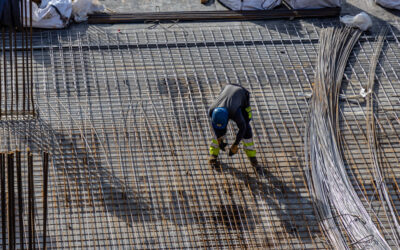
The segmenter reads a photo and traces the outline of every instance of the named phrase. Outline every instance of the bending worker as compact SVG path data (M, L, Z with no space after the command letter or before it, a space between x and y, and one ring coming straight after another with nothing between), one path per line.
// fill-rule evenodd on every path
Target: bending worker
M252 166L255 167L258 165L256 157L256 152L254 145L251 127L249 123L252 118L250 103L250 95L249 91L239 85L232 84L228 84L221 92L216 100L214 101L209 110L209 115L211 119L213 129L216 139L213 139L209 149L210 155L209 164L214 167L218 165L218 160L217 160L220 150L226 151L224 150L227 145L224 141L224 138L227 131L227 126L229 119L233 120L239 129L236 138L229 151L229 156L236 154L238 152L239 144L243 139L244 150L250 161Z

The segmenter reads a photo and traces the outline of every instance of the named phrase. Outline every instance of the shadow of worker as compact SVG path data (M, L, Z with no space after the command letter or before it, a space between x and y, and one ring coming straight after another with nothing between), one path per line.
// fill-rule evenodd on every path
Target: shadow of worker
M253 168L243 172L222 162L219 166L214 168L217 171L234 176L245 184L250 190L254 197L260 197L265 200L272 210L274 210L274 216L278 216L280 218L274 220L280 222L284 228L284 232L285 232L301 240L303 244L313 243L313 241L317 238L323 237L318 227L318 219L314 212L312 200L303 196L297 190L301 187L291 187L274 175L265 167L260 165L256 168ZM275 224L274 226L279 226Z

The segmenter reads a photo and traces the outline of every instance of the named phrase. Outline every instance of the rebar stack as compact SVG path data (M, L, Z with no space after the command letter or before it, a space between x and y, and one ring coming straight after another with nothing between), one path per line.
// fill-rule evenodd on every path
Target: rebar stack
M385 213L392 235L392 239L398 249L400 246L400 230L399 219L396 214L392 199L390 198L387 185L383 173L379 153L379 141L376 134L374 107L374 96L375 74L376 69L382 48L384 44L384 38L388 31L388 27L384 27L381 31L378 37L369 70L369 74L368 83L362 91L367 97L366 103L367 109L367 119L366 117L367 127L368 141L370 149L370 154L373 170L374 177L380 201L382 202L382 207Z
M305 137L305 149L306 161L309 165L309 186L316 201L316 206L320 220L330 240L336 249L349 249L353 246L361 248L370 247L374 249L389 249L389 245L378 230L354 189L346 172L340 148L339 105L338 101L342 83L342 78L348 59L354 46L361 35L361 31L348 28L331 28L321 31L320 46L315 79ZM344 228L345 233L341 232L340 225ZM348 236L350 242L345 241Z
M156 22L165 21L213 21L220 20L224 21L241 20L249 21L250 20L264 20L271 19L294 18L329 17L338 16L340 13L340 8L325 8L318 11L310 10L287 10L283 9L275 10L261 10L239 11L233 11L229 10L223 11L211 11L171 12L139 13L122 13L94 14L89 16L88 22L92 24L131 23Z
M16 1L10 0L6 0L3 6L2 20L0 22L1 32L0 57L0 119L15 119L27 116L34 116L33 82L33 77L32 25L32 1L26 0L20 0Z

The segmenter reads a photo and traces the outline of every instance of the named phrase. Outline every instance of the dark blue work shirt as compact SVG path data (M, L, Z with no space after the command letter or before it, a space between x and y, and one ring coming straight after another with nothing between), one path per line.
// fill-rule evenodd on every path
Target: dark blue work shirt
M250 93L246 89L239 85L232 84L228 84L221 92L217 98L212 104L209 110L209 116L212 117L213 109L220 107L226 108L228 111L228 115L229 119L234 121L239 129L239 130L236 136L235 144L239 144L246 132L248 126L250 126L248 117L244 109L250 106ZM218 138L226 134L226 129L219 130L214 128L214 131L217 137Z

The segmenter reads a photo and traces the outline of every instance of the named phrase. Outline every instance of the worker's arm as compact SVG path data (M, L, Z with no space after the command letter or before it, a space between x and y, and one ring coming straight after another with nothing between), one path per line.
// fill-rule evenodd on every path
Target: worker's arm
M214 135L215 133L216 138L220 138L224 136L226 134L227 130L226 128L224 129L215 129L213 126Z
M218 144L221 150L225 151L225 146L226 148L227 144L228 143L224 142L224 137L227 131L227 129L226 128L221 130L215 129L213 126L213 130L218 142Z
M247 127L247 123L245 119L242 114L241 109L238 109L233 120L235 121L239 129L239 130L236 136L236 140L235 140L234 144L238 145L242 139L246 131Z

